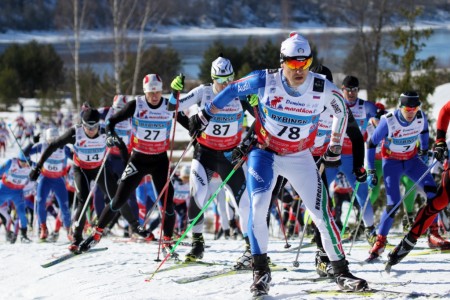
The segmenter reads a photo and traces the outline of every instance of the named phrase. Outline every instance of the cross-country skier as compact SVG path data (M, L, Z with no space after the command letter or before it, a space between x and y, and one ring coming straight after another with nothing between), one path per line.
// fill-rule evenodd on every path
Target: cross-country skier
M387 236L393 224L396 211L397 211L401 197L399 185L401 176L406 175L416 182L427 171L427 166L423 160L428 158L428 138L429 138L427 117L420 109L421 104L418 93L414 91L409 91L401 94L399 98L399 107L394 111L382 116L377 128L373 133L369 141L367 152L367 157L369 173L368 178L369 185L374 186L378 185L378 180L375 169L375 154L377 145L383 141L381 152L383 161L383 173L387 198L387 204L381 218L384 222L380 224L376 242L370 251L370 255L367 261L375 259L383 253L387 242ZM436 194L437 188L432 176L429 172L424 179L417 184L425 191L428 199L432 199ZM434 239L442 239L436 229L430 236L430 241L434 244ZM420 140L420 150L417 146L417 140Z
M132 152L121 178L113 201L104 208L94 232L81 246L81 251L87 251L101 240L103 229L113 219L116 212L127 202L131 192L135 190L145 175L150 174L157 192L161 192L167 181L169 162L167 151L170 145L170 135L174 113L168 110L168 99L162 97L162 80L158 74L147 74L143 80L143 90L145 94L129 101L121 110L109 118L106 125L106 130L108 137L107 143L109 148L115 146L120 142L115 129L117 124L131 118L132 127ZM165 216L163 229L164 233L163 240L172 241L175 219L175 213L173 207L173 187L170 182L166 193L168 193L164 212ZM178 122L187 128L187 117L180 112L177 117ZM139 228L146 231L146 238L151 233L141 227ZM170 242L164 245L170 247Z
M450 242L446 240L440 239L433 235L433 230L437 231L437 227L433 228L437 214L448 206L450 197L450 170L448 164L448 147L446 141L446 135L448 127L450 123L450 100L440 110L437 122L437 132L436 141L434 147L434 158L442 163L447 160L441 179L441 183L438 189L436 196L428 201L428 204L420 209L409 232L402 240L388 255L388 265L396 265L413 249L420 236L426 232L430 226L431 230L428 236L428 241L442 249L450 249Z
M234 167L232 160L232 151L241 141L243 130L243 120L245 109L252 110L248 103L237 97L229 98L225 108L204 126L193 128L190 123L189 132L191 136L197 135L197 142L194 151L191 169L191 198L189 202L188 214L189 220L193 220L200 212L207 199L208 187L214 172L218 173L223 181ZM233 81L235 75L231 62L226 58L220 56L211 64L211 72L212 84L203 84L193 89L179 101L179 109L183 110L197 104L201 110L211 103L215 97ZM239 168L227 183L238 205L241 225L244 230L243 234L246 241L246 247L242 257L249 257L250 251L246 230L247 226L249 203L245 182L245 175L243 168ZM203 222L203 215L193 228L192 246L191 250L186 256L186 261L195 261L202 258L204 253ZM175 90L183 90L183 82L179 76L173 80L171 87ZM197 116L191 117L190 121L199 120ZM175 103L173 95L170 100Z
M70 210L67 190L65 184L65 177L67 169L67 159L72 159L72 154L70 149L66 146L55 150L42 166L42 170L34 169L30 172L30 178L33 182L38 180L36 191L37 212L40 230L39 240L46 241L49 234L46 222L47 218L47 207L46 203L50 192L54 192L59 207L61 212L64 226L69 234L71 222ZM44 141L33 145L29 151L25 151L27 155L42 154L49 145L60 136L58 129L55 127L46 130L44 136Z
M76 125L68 130L61 136L50 143L43 153L33 172L39 174L48 158L61 147L68 144L74 144L73 164L77 200L78 204L77 209L74 215L74 219L79 222L74 223L73 237L73 241L68 250L74 252L79 252L79 247L83 239L82 235L86 219L86 214L81 215L85 203L90 191L90 182L94 180L98 177L97 184L107 196L107 200L111 201L117 189L117 185L111 172L108 166L101 167L106 151L106 135L103 128L100 128L100 114L97 109L89 108L83 113L81 124ZM121 210L122 215L127 219L135 232L142 235L138 220L132 214L128 205ZM119 147L122 144L118 143Z
M13 201L16 210L20 221L21 243L30 243L31 241L27 235L27 225L28 221L25 212L25 203L23 190L28 182L28 177L31 169L28 161L22 151L21 151L18 157L9 159L0 166L0 174L1 178L0 187L0 206L7 201ZM12 238L15 242L16 237Z
M255 131L259 142L250 152L248 158L248 167L247 186L251 201L249 225L249 234L253 260L253 283L250 290L256 296L268 294L271 280L271 273L267 258L268 232L266 216L270 203L272 191L278 174L284 176L299 194L321 234L323 245L333 268L337 283L341 289L352 290L365 290L368 286L366 281L350 273L340 239L338 228L329 212L327 195L310 150L313 145L318 127L319 116L326 106L331 108L334 117L330 144L324 156L325 161L339 161L348 117L344 99L336 86L319 75L309 72L309 68L312 62L312 53L308 41L302 36L293 32L281 45L280 57L281 69L254 71L247 76L231 84L216 96L214 100L206 105L204 109L192 118L192 130L200 130L205 128L217 113L236 97L244 95L257 94L259 99Z

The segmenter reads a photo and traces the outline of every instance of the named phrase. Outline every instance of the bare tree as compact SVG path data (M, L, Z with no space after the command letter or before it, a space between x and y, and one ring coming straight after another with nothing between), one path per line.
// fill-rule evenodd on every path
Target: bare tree
M133 97L136 93L138 79L141 64L143 49L145 42L145 30L148 24L151 17L157 14L157 9L152 9L152 1L147 1L144 13L142 19L140 27L139 38L137 48L135 68L133 77L132 90ZM157 26L164 18L167 12L167 9L166 11L159 13L158 23L152 27L151 32L156 30Z
M63 0L58 2L58 7L56 15L56 22L57 26L64 29L68 29L73 32L73 39L74 37L73 45L68 41L68 47L71 53L71 55L74 61L74 75L75 95L74 106L78 108L81 107L80 71L80 65L79 52L81 44L80 33L86 27L85 20L90 7L91 7L90 1L82 0Z
M378 84L378 75L380 64L380 59L383 49L384 31L388 26L393 24L393 20L394 14L401 5L401 1L397 0L336 0L332 6L328 6L324 8L329 15L328 18L333 18L335 22L340 21L355 29L356 33L353 46L350 50L344 69L347 72L351 72L356 76L360 77L360 81L364 84L368 92L368 99L373 101L373 96Z
M110 2L112 10L113 24L114 52L114 72L115 86L116 94L120 94L122 82L121 77L121 72L123 68L123 62L126 61L127 49L127 40L128 30L131 26L130 24L132 17L135 12L138 0L129 1L123 0L111 0Z

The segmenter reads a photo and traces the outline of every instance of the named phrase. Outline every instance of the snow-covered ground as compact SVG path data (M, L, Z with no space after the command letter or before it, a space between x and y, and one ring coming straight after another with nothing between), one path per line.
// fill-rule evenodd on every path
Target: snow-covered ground
M150 282L146 282L142 272L154 272L160 263L155 261L158 251L158 244L127 243L114 241L113 236L105 237L97 247L108 247L107 251L82 255L44 270L40 265L59 255L66 253L67 239L63 233L57 244L37 243L35 234L29 236L36 242L29 244L17 243L13 245L6 243L4 227L0 227L0 257L1 265L0 288L0 299L222 299L249 299L251 295L249 289L252 279L251 273L240 274L207 279L185 284L177 283L173 280L200 275L230 267L243 252L243 240L213 240L212 234L206 234L206 244L210 246L205 252L204 261L217 263L213 266L194 266L168 271L163 271L174 263L168 260ZM383 272L384 266L381 262L363 266L358 263L367 257L369 248L365 241L357 241L348 257L352 273L368 280L370 287L399 292L387 294L380 293L370 296L377 299L392 298L405 299L409 292L434 293L430 295L450 299L450 254L438 254L418 255L427 248L425 237L417 243L417 248L401 264L394 266L390 275ZM269 255L274 263L281 267L286 267L287 271L274 271L269 299L360 299L363 295L322 293L312 294L318 290L337 290L336 284L328 282L311 282L305 279L318 277L314 269L315 246L307 247L311 238L306 238L298 260L300 264L299 268L293 268L293 262L296 258L296 250L287 250L278 227L274 226L269 244ZM432 100L436 112L450 97L450 83L436 88L437 95ZM393 234L387 238L390 244L398 244L402 234ZM4 118L10 123L18 113L0 113L0 117ZM189 251L189 247L180 246L176 249L182 258ZM8 148L8 156L17 155L18 147ZM298 245L299 238L289 241L292 245L291 249ZM26 113L25 118L31 121L35 115L31 113ZM116 228L113 232L120 236L122 232ZM344 248L347 252L350 246L346 244ZM386 259L387 250L383 256L382 261ZM50 216L49 225L54 221Z

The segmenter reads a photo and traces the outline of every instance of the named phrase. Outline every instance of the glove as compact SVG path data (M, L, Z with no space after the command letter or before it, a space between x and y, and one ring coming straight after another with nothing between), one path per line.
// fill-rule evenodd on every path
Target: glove
M189 118L189 135L192 137L199 134L202 131L206 128L211 118L211 116L207 114L205 110L203 110Z
M171 88L175 91L179 92L179 91L183 90L184 86L184 77L181 73L180 75L176 76L171 83Z
M372 170L368 170L367 180L370 188L377 186L378 182L378 177L376 173L376 170L370 169Z
M109 147L112 148L110 147L118 146L120 145L120 141L118 136L109 132L107 134L106 144L108 148Z
M31 181L36 181L38 178L41 172L41 166L36 165L36 166L32 168L30 174L29 172L29 177Z
M420 159L427 165L428 165L429 158L428 155L428 149L424 149L426 150L419 150L418 154Z
M249 102L252 107L257 106L258 104L258 99L259 101L258 95L254 94L250 95L247 96L247 101Z
M440 163L444 163L445 159L449 158L448 157L448 150L447 143L444 141L438 141L434 146L434 156Z
M232 150L232 159L231 161L233 165L235 165L247 154L249 149L249 145L241 144Z
M40 138L40 133L38 133L38 134L33 136L33 144L35 144L39 142Z
M356 180L359 182L366 182L367 178L367 173L364 167L360 167L362 168L357 168L353 170L353 174L356 176Z
M326 153L322 156L325 167L338 168L341 164L341 154L340 156L341 150L341 146L328 146Z

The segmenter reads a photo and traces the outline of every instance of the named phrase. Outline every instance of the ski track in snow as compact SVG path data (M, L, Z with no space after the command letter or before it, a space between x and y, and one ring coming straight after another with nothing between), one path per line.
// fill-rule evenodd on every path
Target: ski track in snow
M197 281L185 284L174 283L174 279L195 276L230 267L242 252L244 240L213 240L212 234L206 234L206 243L212 247L207 249L203 261L226 263L228 266L193 266L156 273L151 283L144 280L150 275L141 275L138 270L153 272L160 263L156 261L158 248L158 244L126 243L113 242L111 237L105 237L97 247L109 247L107 251L81 255L46 269L39 265L52 259L52 254L65 254L67 246L44 243L21 244L20 242L13 245L2 243L0 255L3 273L1 281L3 299L184 299L194 297L198 299L251 299L249 289L252 279L252 272ZM369 281L370 287L403 292L419 292L436 293L445 299L450 291L450 279L448 275L450 271L449 254L440 254L409 256L399 265L393 266L391 274L383 273L384 265L379 262L362 266L352 260L362 260L367 256L368 246L365 241L358 241L349 258L351 271L356 275ZM332 282L314 282L289 280L295 278L318 278L314 268L315 246L302 249L299 256L300 268L291 267L296 255L296 250L284 250L284 240L272 237L269 246L269 255L273 263L286 268L290 271L272 271L272 281L269 299L356 299L360 299L361 295L340 294L339 297L326 295L310 295L305 291L318 289L337 290L337 285ZM403 283L409 280L413 281L405 286L383 285L388 282ZM177 251L182 257L189 251L189 247L178 247ZM426 239L422 238L418 243L418 247L426 247ZM173 262L169 260L160 269L170 267ZM387 295L377 294L373 297L381 299ZM290 240L294 248L299 240ZM401 238L396 238L391 241L396 244ZM344 244L344 249L348 250L350 244ZM399 295L397 299L403 299L406 295ZM63 234L60 239L67 239ZM387 252L382 257L386 258Z

